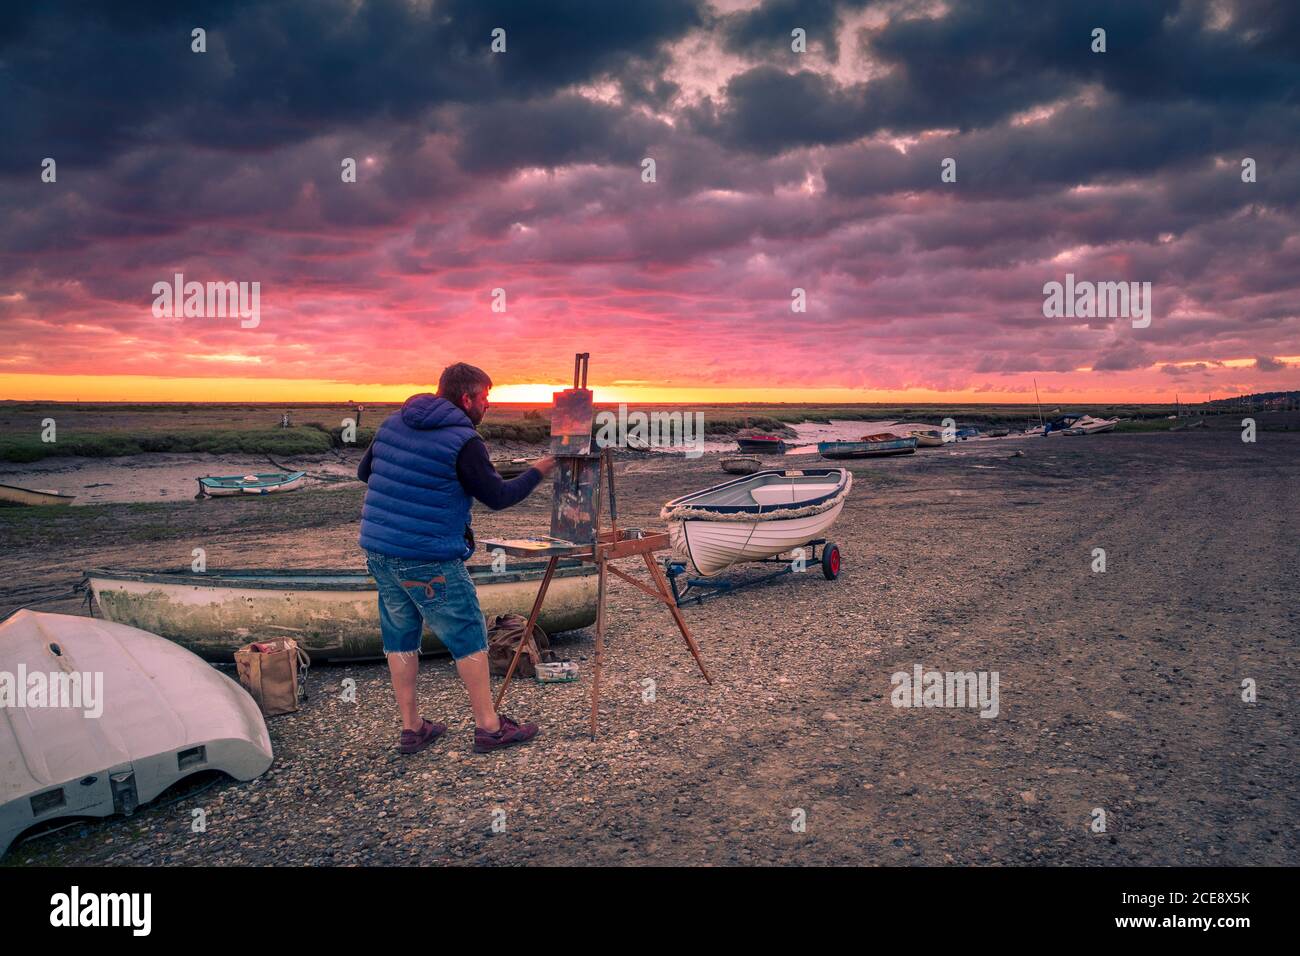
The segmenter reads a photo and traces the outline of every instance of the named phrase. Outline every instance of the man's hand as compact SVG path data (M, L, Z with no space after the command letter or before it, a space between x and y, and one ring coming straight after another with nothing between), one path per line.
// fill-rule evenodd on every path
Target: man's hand
M554 470L556 463L556 459L552 456L547 456L533 462L531 467L538 469L543 477L547 477Z

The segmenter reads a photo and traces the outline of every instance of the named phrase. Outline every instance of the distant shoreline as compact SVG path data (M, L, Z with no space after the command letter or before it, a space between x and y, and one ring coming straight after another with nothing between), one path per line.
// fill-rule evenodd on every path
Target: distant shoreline
M328 454L368 445L378 424L399 405L362 405L356 429L357 404L192 403L4 403L0 404L0 462L29 463L56 456L103 458L161 453L230 455L257 454L285 457ZM792 425L843 420L924 422L936 425L950 417L960 424L1018 429L1038 422L1039 408L1034 405L963 404L943 405L908 404L800 405L777 404L636 406L630 408L692 409L703 414L705 436L725 439L746 431L793 435ZM1231 406L1117 405L1052 405L1041 406L1046 419L1067 411L1124 419L1120 430L1162 430L1171 426L1170 415L1215 412L1216 419L1242 410ZM494 405L479 430L490 443L542 447L549 438L549 406ZM1295 428L1300 412L1256 412L1260 428ZM286 412L291 427L281 427Z

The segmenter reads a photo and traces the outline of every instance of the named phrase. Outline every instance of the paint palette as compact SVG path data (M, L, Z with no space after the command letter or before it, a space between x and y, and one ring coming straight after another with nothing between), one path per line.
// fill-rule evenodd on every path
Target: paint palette
M572 661L563 661L559 662L545 662L537 664L535 670L535 679L540 683L566 683L578 680L578 665Z
M484 548L489 552L499 549L510 555L523 556L560 556L590 552L592 547L591 543L583 544L551 536L540 535L530 537L499 539L487 539L483 541Z

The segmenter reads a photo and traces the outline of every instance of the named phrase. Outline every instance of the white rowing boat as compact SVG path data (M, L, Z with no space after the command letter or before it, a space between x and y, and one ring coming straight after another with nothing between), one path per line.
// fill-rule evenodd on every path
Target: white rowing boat
M1098 419L1085 415L1063 432L1067 435L1075 435L1094 434L1112 431L1120 421L1118 417L1110 419Z
M839 516L852 485L852 473L842 468L766 471L725 483L667 502L660 514L668 523L674 557L687 563L694 572L702 576L712 576L739 562L763 560L793 550L821 537Z

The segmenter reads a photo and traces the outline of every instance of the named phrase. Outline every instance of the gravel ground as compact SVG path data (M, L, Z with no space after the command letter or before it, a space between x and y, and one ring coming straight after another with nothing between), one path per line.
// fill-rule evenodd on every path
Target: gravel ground
M856 486L832 534L844 550L843 576L828 583L815 568L684 611L717 682L704 684L664 607L613 579L600 738L586 737L592 633L561 635L560 648L584 669L577 685L513 684L506 712L543 724L534 744L493 755L474 755L466 698L447 659L426 659L419 678L423 713L451 724L447 737L414 758L396 754L397 721L383 663L313 668L306 708L268 721L277 760L260 780L176 795L127 819L79 824L16 846L6 864L344 865L470 863L845 864L1298 864L1294 697L1300 588L1295 568L1300 526L1300 435L1263 433L1252 446L1231 433L1201 432L966 443L902 458L852 464ZM23 544L0 555L0 604L29 599L33 567L57 591L87 565L181 565L196 544L209 548L209 565L361 566L355 543L359 485L263 500L88 508L89 531L0 526ZM656 527L662 501L721 479L715 455L691 462L652 455L619 465L620 523ZM990 720L971 710L891 707L891 673L924 668L999 672L1000 711ZM475 514L478 535L545 530L550 496L542 491L516 510ZM191 833L193 809L207 810L207 832ZM1241 701L1242 679L1257 681L1258 702ZM1093 548L1106 549L1106 573L1093 572ZM342 700L343 679L356 680L357 702ZM1106 832L1092 832L1095 809L1105 810ZM72 601L44 609L78 612Z

